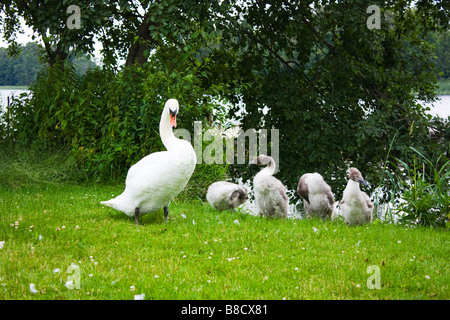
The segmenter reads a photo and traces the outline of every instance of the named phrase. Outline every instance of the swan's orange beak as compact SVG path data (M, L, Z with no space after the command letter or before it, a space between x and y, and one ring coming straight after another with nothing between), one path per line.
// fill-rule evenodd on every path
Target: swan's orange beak
M170 116L170 127L172 128L176 128L177 125L176 120L176 115L175 113L171 113Z

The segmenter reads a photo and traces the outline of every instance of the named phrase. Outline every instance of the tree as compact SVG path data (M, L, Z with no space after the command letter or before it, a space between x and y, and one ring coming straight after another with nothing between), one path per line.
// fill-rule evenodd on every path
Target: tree
M24 46L20 46L21 54L17 57L9 57L6 48L0 48L0 85L18 85L23 86L30 85L33 80L35 80L37 72L41 69L42 66L38 60L39 54L39 48L36 43L30 42Z
M148 61L150 55L160 48L170 46L173 50L180 51L184 54L190 54L201 46L200 42L204 45L204 41L210 34L215 32L212 18L217 11L218 6L214 2L202 0L190 1L175 0L155 1L141 0L139 1L125 2L112 9L114 16L120 23L110 27L100 38L104 45L109 48L108 55L112 58L113 48L118 51L118 56L126 60L125 66L131 66L135 64L141 65Z
M6 0L1 3L0 7L5 13L5 18L0 22L5 30L4 37L9 44L10 54L17 54L19 48L16 42L16 34L20 32L19 17L23 18L27 26L31 27L35 33L41 37L43 41L47 59L50 65L60 62L64 62L71 52L88 54L93 52L94 36L103 44L104 61L107 67L115 66L119 57L126 60L126 66L130 66L136 63L140 65L147 61L151 52L162 46L169 44L174 45L178 50L191 51L191 44L199 33L210 32L214 29L213 23L210 18L216 6L213 2L203 0L191 1L172 0L100 1L83 0L76 3L77 12L71 14L69 1L38 1ZM72 27L72 19L78 19L80 26Z
M249 1L224 0L220 2L168 0L104 1L80 1L82 29L69 32L65 26L67 1L39 1L32 4L10 0L2 8L6 10L6 17L2 22L13 51L18 16L24 16L26 23L43 36L46 53L51 65L65 60L70 52L91 52L94 34L102 41L105 69L115 69L104 77L114 85L104 82L97 71L79 81L65 69L56 77L48 76L36 87L44 93L44 97L35 94L33 103L43 110L32 110L44 118L38 123L40 136L65 142L82 149L89 144L97 163L112 157L117 148L123 153L113 135L119 131L125 141L141 152L140 144L132 141L146 141L149 133L135 124L145 125L142 119L153 119L154 109L163 99L175 94L190 104L189 120L206 118L213 97L225 98L234 104L231 111L238 112L240 100L245 104L245 110L240 119L244 130L251 128L276 128L280 130L280 179L293 190L300 175L310 170L324 174L338 196L345 184L345 172L350 165L358 166L368 180L381 181L386 158L390 155L401 158L411 144L431 159L433 153L442 153L446 142L443 123L431 122L417 100L434 100L437 71L433 63L433 47L425 40L429 32L448 29L449 13L447 1L365 1ZM101 132L80 136L84 115L87 123L103 127ZM430 142L429 128L433 124L442 140ZM117 69L117 58L127 60L124 69ZM235 167L237 175L249 176L245 168ZM109 115L106 121L99 106L106 106ZM39 10L44 2L52 4L45 13ZM96 155L95 150L114 150L109 154ZM80 95L72 94L71 88L81 90ZM86 95L92 97L87 105ZM56 90L55 98L49 95Z
M224 76L221 69L212 82L233 78L246 109L242 119L244 129L262 127L280 129L280 177L292 190L304 172L318 171L328 178L335 192L339 195L345 185L346 171L350 165L357 166L370 180L378 182L391 144L390 155L402 157L408 146L414 145L429 156L438 150L431 148L428 130L428 119L417 100L433 100L436 81L432 47L422 40L428 31L441 30L449 25L447 2L437 0L432 7L421 0L414 9L411 1L377 2L381 12L379 29L368 29L367 22L369 15L366 10L374 2L361 0L357 1L319 1L295 2L273 1L266 3L248 1L242 6L234 5L220 24L223 35L221 47L231 59L226 60L234 67L229 69L231 76ZM236 102L236 95L228 95L229 99ZM262 113L265 107L270 111L266 114Z
M20 45L18 48L21 52L15 57L8 56L7 48L0 48L0 85L19 86L29 86L36 78L38 72L45 68L46 64L41 64L40 59L42 49L36 42L29 42L24 46ZM88 69L96 67L96 64L90 60L86 55L80 54L77 56L72 55L70 61L74 64L77 75L81 76L86 73Z
M440 33L436 32L432 34L428 40L432 44L434 45L435 49L436 56L435 63L437 68L439 72L439 78L450 79L450 31Z
M80 20L80 27L73 27L69 21L72 13L67 9L72 4L68 1L49 0L41 1L5 0L0 3L0 9L4 12L5 16L1 23L4 30L4 39L9 43L9 55L17 55L19 52L19 47L16 41L16 36L20 29L19 17L23 18L27 26L32 28L35 33L40 36L43 42L47 61L51 66L65 61L68 56L71 49L83 53L93 52L94 35L102 30L103 25L110 17L111 13L107 6L101 1L91 1L83 0L77 1L77 8L83 8L83 13L75 18Z
M29 42L24 46L22 47L21 52L14 67L15 80L17 85L29 85L36 79L36 75L42 67L41 63L39 61L39 52L40 50L37 44L33 42Z
M0 48L0 85L16 85L15 75L14 74L14 67L16 63L16 61L8 56L7 50L3 48Z

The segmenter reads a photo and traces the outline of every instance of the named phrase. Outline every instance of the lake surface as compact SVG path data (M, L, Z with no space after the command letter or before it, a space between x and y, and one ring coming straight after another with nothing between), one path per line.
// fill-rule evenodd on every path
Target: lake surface
M27 93L30 91L23 89L0 89L0 106L1 106L0 110L0 114L4 111L6 106L7 106L7 100L9 96L11 100L12 96L16 97L20 97L18 96L23 93Z
M431 110L426 112L434 116L438 116L442 118L447 119L450 115L450 95L440 95L442 96L438 96L440 100L437 101L431 104L423 104L424 106L428 106L432 109Z

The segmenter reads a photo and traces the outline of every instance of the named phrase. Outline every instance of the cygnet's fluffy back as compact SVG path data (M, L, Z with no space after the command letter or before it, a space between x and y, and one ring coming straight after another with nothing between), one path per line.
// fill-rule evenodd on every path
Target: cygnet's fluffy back
M287 189L282 183L282 182L273 176L276 166L274 159L272 157L262 154L255 158L250 164L251 165L266 166L256 174L253 180L255 195L255 201L260 211L261 216L286 218L288 209L288 198L286 194Z
M309 218L315 216L324 219L331 217L333 210L334 202L334 198L330 187L319 173L305 173L299 180L297 191L298 195L303 198L305 210Z
M234 210L238 206L244 203L248 198L248 192L246 188L236 184L229 182L224 181L220 181L214 183L209 186L206 197L211 206L216 209L220 211L227 210Z

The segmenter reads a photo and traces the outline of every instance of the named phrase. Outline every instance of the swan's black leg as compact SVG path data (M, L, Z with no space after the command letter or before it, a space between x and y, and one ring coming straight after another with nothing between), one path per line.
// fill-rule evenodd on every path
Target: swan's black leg
M168 219L168 215L169 211L168 206L164 206L164 215L165 221L166 223Z
M138 221L139 214L140 212L138 207L136 207L135 210L135 225L138 225L139 223L139 219Z

